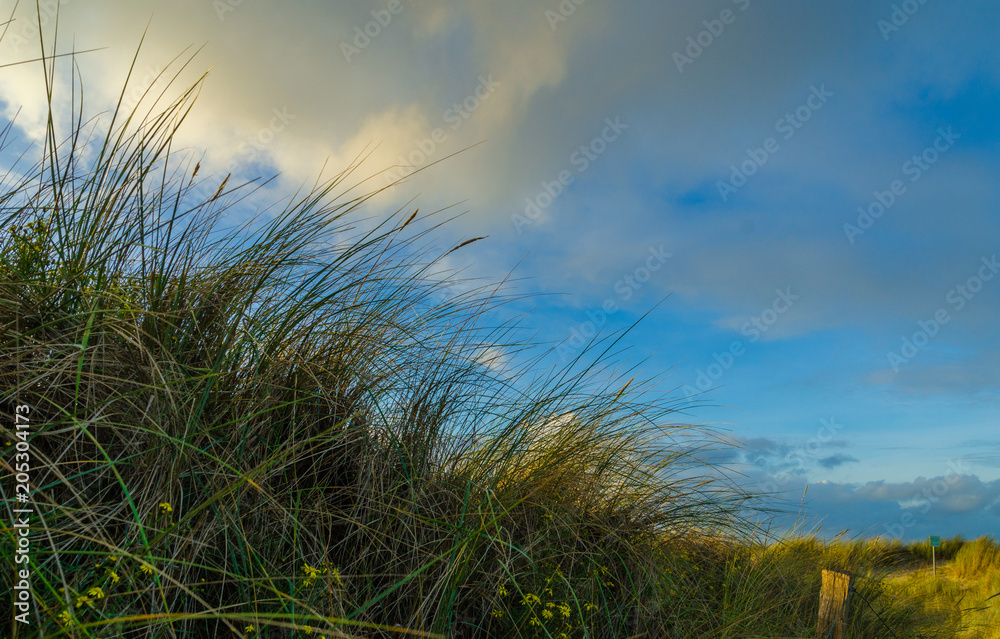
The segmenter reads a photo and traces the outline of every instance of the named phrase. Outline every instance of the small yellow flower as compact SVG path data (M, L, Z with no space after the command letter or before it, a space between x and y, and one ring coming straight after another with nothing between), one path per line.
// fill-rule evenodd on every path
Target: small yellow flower
M496 618L500 618L504 616L504 612L501 610L497 609L493 609L491 613L492 616Z
M75 622L71 616L70 612L67 609L58 615L58 622L62 625L66 627L71 627L75 625Z
M339 572L339 568L333 568L331 572L331 577L334 583L338 586L344 586Z
M151 575L154 571L153 567L148 564L144 562L140 564L140 570L145 573Z
M170 503L168 502L161 502L160 504L159 502L159 507L163 512L165 514L172 512L172 507Z
M251 634L255 632L255 627L252 625L248 625L244 627L244 632L248 634Z
M104 598L105 595L103 591L100 587L91 587L87 592L88 595L94 597L95 599L99 599Z
M80 595L77 599L75 606L78 608L85 604L92 606L93 600L89 597L85 595Z
M106 573L110 576L111 579L113 584L117 584L120 580L118 574L114 571L110 569L106 569Z
M303 570L307 575L308 577L313 578L317 577L320 573L319 569L311 566L308 564L303 564Z
M551 620L553 617L553 613L548 609L544 609L541 614L547 620Z
M536 603L540 603L540 598L536 595L529 593L521 601L522 605L531 605Z
M118 559L116 555L109 555L108 558L108 560L112 562L116 562Z
M598 606L590 603L586 603L584 607L585 610L589 612L590 611L596 611L598 608Z
M508 593L508 589L507 591L506 587L502 584L497 587L497 594L501 596L506 596Z
M307 635L311 635L313 632L313 628L307 625L302 628L302 632Z
M559 606L560 613L565 617L568 618L571 616L571 607L566 603L560 603Z
M529 620L529 625L538 626L542 625L540 621L535 617L534 616Z
M307 564L303 564L303 570L307 576L307 577L303 584L304 586L308 587L313 585L320 574L320 570Z

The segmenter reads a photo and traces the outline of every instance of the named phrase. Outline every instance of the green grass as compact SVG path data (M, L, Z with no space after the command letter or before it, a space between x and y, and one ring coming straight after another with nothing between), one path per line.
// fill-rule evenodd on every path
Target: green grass
M673 423L676 401L625 375L608 375L604 360L540 374L515 325L494 319L511 293L499 285L445 298L434 273L444 252L433 253L434 219L404 210L374 221L361 211L371 196L350 185L356 166L240 226L223 226L227 212L255 189L199 174L199 165L172 150L173 138L197 96L198 84L147 115L118 112L106 138L88 139L81 109L70 115L68 139L57 138L59 114L51 105L48 133L37 165L8 173L0 192L0 437L17 443L12 421L17 405L30 407L32 625L14 624L10 597L0 600L4 634L23 637L702 637L811 636L815 631L821 569L840 568L858 574L858 590L904 637L950 636L954 612L930 607L888 578L904 549L871 542L822 543L806 536L763 545L743 516L752 500L694 455L697 445L718 441L713 433ZM11 469L18 449L8 444L0 453L4 469L0 563L13 567L17 549ZM478 360L487 346L525 353L526 368L504 377ZM852 622L856 637L883 636L873 611L858 606ZM3 570L0 591L14 588L13 571ZM45 67L48 87L54 84L55 63Z

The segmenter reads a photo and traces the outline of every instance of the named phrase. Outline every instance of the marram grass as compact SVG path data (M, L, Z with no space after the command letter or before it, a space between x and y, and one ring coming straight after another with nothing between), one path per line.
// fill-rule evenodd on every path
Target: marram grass
M512 383L480 360L484 347L521 350L515 325L489 323L505 296L488 287L445 299L434 276L438 256L421 247L434 228L406 210L372 224L358 210L373 194L352 197L346 185L356 167L290 200L284 210L220 229L229 211L253 189L199 174L200 165L172 151L172 140L198 93L196 84L156 111L115 113L107 134L88 139L80 111L70 117L68 138L57 138L58 112L52 107L40 160L23 174L10 168L0 196L0 436L17 442L11 420L17 405L30 406L32 611L29 625L14 623L11 597L0 600L4 637L713 637L810 636L815 628L821 567L868 571L861 590L890 612L899 637L943 636L951 617L890 592L884 565L892 553L875 544L824 544L808 538L761 546L742 517L748 498L678 442L713 434L669 423L674 404L622 379L596 385L587 371L561 370L527 384ZM0 563L13 567L18 540L10 475L17 449L7 445L0 453L4 471ZM853 636L879 637L872 614L859 609ZM5 568L0 592L14 588L14 574ZM56 66L45 63L50 90Z

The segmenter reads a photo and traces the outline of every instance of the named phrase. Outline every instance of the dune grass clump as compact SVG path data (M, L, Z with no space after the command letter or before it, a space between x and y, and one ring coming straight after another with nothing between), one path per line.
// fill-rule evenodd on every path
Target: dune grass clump
M10 598L0 601L2 624L23 637L371 637L375 636L540 637L688 636L689 628L718 626L700 616L702 591L666 569L675 564L669 549L737 529L745 495L702 472L685 444L669 445L672 434L690 441L695 429L667 424L673 405L643 396L643 384L593 383L587 373L563 371L530 385L498 371L483 353L522 349L512 324L490 324L505 296L485 288L443 297L425 221L404 210L375 221L359 211L373 194L353 195L347 184L355 167L292 198L285 209L239 221L235 206L254 189L199 175L201 165L173 149L174 136L195 101L197 85L145 116L115 111L107 135L97 135L74 110L68 139L57 138L58 111L52 105L38 164L6 173L0 200L0 437L16 442L11 417L18 405L30 410L32 611L30 628L13 623ZM9 511L0 525L0 562L13 566L19 535ZM0 449L4 470L14 467L15 446ZM8 512L15 501L6 478L0 487ZM13 589L12 573L4 570L0 590ZM45 64L51 97L56 65Z
M951 568L955 577L961 579L970 579L993 573L1000 573L1000 545L991 537L985 536L965 543L956 553Z

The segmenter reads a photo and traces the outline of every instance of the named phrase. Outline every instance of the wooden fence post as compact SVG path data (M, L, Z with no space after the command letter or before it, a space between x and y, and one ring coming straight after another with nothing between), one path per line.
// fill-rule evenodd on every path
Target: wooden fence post
M820 595L819 619L815 639L845 639L849 612L849 598L851 587L853 583L853 576L848 573L829 570L822 570L822 589Z

